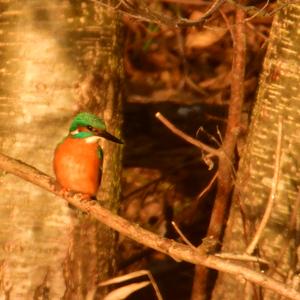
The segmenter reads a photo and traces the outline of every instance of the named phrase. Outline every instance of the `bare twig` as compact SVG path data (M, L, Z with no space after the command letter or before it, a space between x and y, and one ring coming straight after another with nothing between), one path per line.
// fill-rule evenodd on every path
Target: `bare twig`
M160 236L142 228L136 224L131 223L123 218L113 213L94 202L90 200L83 200L82 194L70 191L65 192L54 179L50 177L38 170L20 161L11 158L0 153L0 169L6 172L11 173L32 183L54 194L63 198L76 207L86 213L94 217L102 223L136 241L156 250L181 260L195 264L202 264L209 268L215 269L237 276L242 276L244 279L257 284L263 287L270 289L279 294L290 299L300 300L300 293L284 284L265 275L247 268L224 260L212 255L207 255L207 251L205 247L199 246L196 250L188 246Z
M184 83L190 88L194 91L202 95L206 96L209 94L204 90L206 89L202 88L195 83L188 74L186 74L184 79Z
M270 12L270 13L265 10L269 4L269 0L267 0L266 4L261 8L258 8L254 6L249 6L241 4L234 0L225 0L229 3L242 10L246 13L252 16L250 17L245 19L245 22L249 21L259 15L262 16L271 16L279 10L292 3L286 3L282 5Z
M222 6L225 1L226 0L217 0L215 1L214 1L210 8L198 19L196 20L191 20L185 19L183 18L178 21L176 25L179 26L183 27L192 26L202 26L208 18L209 18Z
M233 30L229 20L226 15L223 11L224 10L220 9L219 12L222 17L224 20L228 30L229 30L232 40L233 42L235 38Z
M215 256L225 259L237 260L241 261L254 262L261 263L266 265L270 265L270 264L267 260L260 258L256 256L253 256L245 254L241 254L225 253L216 253Z
M252 240L248 246L245 252L246 254L251 255L255 249L270 218L273 206L274 206L275 199L279 181L280 167L281 156L282 136L282 116L281 118L280 116L278 125L277 142L275 157L274 172L272 183L271 190L266 208L265 212Z
M219 147L221 147L221 142L216 139L218 138L213 137L215 136L209 133L210 132L205 131L203 127L201 127L203 126L199 127L195 135L197 138L199 134L202 133L206 135L207 137Z
M171 223L174 228L178 234L182 239L185 243L186 244L190 246L191 248L196 249L198 248L194 246L185 236L177 225L173 220Z
M101 1L94 1L98 4L112 9L117 10L124 14L126 14L134 18L139 20L157 24L160 25L166 25L172 27L187 27L194 26L201 27L221 6L226 0L215 0L209 8L200 18L196 20L192 20L184 18L175 19L175 20L165 15L156 12L150 9L148 5L142 1L136 1L121 0L117 6L111 6Z
M203 196L205 193L209 191L216 180L218 175L218 172L216 172L208 184L205 188L205 189L201 191L201 192L197 197L198 202Z
M158 300L163 300L163 298L160 292L155 280L150 271L146 270L138 270L140 271L131 272L131 273L115 277L105 281L99 283L99 286L105 286L113 284L119 283L143 276L147 276L152 284L152 285L154 289Z
M204 151L214 156L218 156L220 155L220 151L217 149L211 147L203 143L198 140L193 138L185 133L179 129L167 119L159 112L158 111L155 115L163 124L175 134L177 135L186 141Z
M206 6L210 4L210 1L206 1L192 0L161 0L161 2L172 3L184 4L198 6Z
M251 16L245 19L245 22L247 22L251 20L257 16L258 15L262 13L263 13L263 11L267 8L269 4L269 0L267 0L264 6Z
M260 31L258 31L256 27L250 22L247 22L246 25L252 32L262 39L264 43L261 47L261 48L265 47L263 45L265 45L269 37L265 34Z

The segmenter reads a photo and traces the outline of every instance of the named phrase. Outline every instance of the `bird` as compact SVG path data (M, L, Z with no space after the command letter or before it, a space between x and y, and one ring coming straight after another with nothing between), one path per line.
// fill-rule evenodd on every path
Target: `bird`
M68 135L58 144L54 152L53 167L56 179L61 186L66 190L71 190L85 194L89 198L95 198L97 192L100 185L102 173L103 159L104 157L103 150L99 144L99 140L103 138L118 144L124 144L121 140L106 131L106 126L103 120L99 117L93 114L86 112L79 112L73 119L70 126Z

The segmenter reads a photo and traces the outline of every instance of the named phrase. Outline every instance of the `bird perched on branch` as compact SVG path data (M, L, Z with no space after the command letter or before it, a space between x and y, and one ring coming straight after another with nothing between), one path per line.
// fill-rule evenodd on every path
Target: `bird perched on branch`
M122 141L106 131L106 125L102 119L90 113L83 112L76 115L71 124L68 135L57 145L54 156L53 165L57 181L65 188L86 194L90 197L95 196L100 184L102 172L103 155L103 151L99 144L99 140L103 138L119 144L123 144Z

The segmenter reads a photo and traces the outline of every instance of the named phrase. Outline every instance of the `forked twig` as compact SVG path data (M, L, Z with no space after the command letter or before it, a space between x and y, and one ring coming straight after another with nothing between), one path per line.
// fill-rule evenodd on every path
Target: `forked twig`
M186 141L200 149L214 156L218 156L220 155L220 151L219 150L209 146L196 139L193 138L185 133L179 129L166 118L159 112L158 111L155 115L157 119L158 119L169 129L175 134L177 135Z

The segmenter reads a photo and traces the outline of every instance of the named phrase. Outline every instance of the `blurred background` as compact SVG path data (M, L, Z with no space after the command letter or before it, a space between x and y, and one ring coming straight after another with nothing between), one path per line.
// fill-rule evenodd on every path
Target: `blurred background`
M148 229L176 240L181 240L170 222L174 220L186 237L197 247L205 235L214 199L215 188L213 184L204 194L202 193L210 183L217 169L217 161L208 164L203 161L201 151L175 135L155 118L155 113L159 111L177 127L186 133L216 148L222 143L222 137L226 125L228 104L230 96L231 70L233 51L232 34L236 5L225 3L205 24L201 29L195 27L183 28L172 28L159 24L144 22L127 14L122 16L125 26L125 71L127 99L124 108L124 123L125 149L121 214L128 219L141 224ZM193 276L193 266L183 263L179 264L164 255L145 248L125 238L121 238L119 255L120 273L126 273L141 269L149 269L153 274L165 299L190 299ZM245 100L243 110L243 133L238 142L238 147L242 147L255 97L260 72L266 48L275 3L270 3L266 8L264 1L253 1L246 6L254 6L253 12L248 14L249 19L246 24L247 36L246 72L245 77ZM147 1L148 7L160 15L175 19L181 17L191 20L198 19L211 6L211 1L181 0ZM129 299L155 299L152 288L148 287L132 295Z

